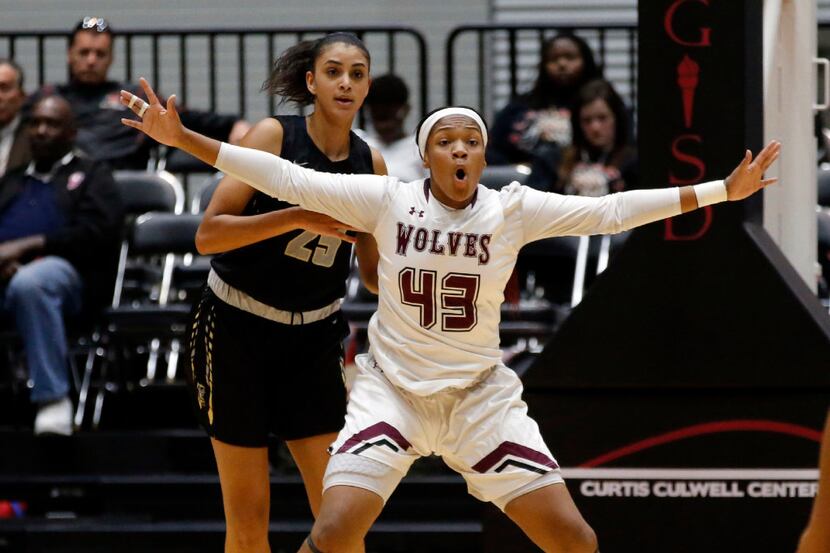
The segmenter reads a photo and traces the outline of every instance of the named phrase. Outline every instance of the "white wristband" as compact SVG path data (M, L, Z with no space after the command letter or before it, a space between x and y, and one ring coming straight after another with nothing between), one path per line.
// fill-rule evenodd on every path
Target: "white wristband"
M692 186L696 196L698 207L702 207L713 204L723 202L727 200L727 192L724 180L717 180Z

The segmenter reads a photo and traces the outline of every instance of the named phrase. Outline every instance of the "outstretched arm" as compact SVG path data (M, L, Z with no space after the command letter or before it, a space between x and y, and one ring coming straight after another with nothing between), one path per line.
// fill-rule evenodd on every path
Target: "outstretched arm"
M742 161L724 181L714 181L692 186L646 190L634 190L595 198L576 196L569 196L526 190L522 199L526 242L553 236L603 234L615 233L724 201L738 201L748 197L764 187L777 182L776 178L764 179L763 174L779 156L781 144L773 140L754 158L748 149Z
M387 198L387 185L391 178L374 175L343 175L318 172L302 168L272 154L222 143L189 130L182 125L175 107L175 95L168 99L166 108L162 106L146 79L139 80L150 102L145 102L126 91L121 92L121 102L140 116L142 121L122 119L123 123L146 134L157 141L183 150L269 195L333 217L361 231L372 232Z

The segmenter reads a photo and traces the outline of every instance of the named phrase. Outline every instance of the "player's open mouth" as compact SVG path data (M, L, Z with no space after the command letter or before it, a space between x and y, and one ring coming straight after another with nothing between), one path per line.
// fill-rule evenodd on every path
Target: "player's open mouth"
M463 168L458 168L455 173L455 177L459 180L463 181L466 177L466 173Z
M344 106L353 104L354 100L347 98L335 98L336 102Z

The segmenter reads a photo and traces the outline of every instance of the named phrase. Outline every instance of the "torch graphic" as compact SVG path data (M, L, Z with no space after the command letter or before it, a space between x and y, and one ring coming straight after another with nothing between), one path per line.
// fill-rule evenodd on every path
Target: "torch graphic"
M685 125L689 129L692 125L695 94L699 81L700 66L686 54L677 67L677 83L682 93Z

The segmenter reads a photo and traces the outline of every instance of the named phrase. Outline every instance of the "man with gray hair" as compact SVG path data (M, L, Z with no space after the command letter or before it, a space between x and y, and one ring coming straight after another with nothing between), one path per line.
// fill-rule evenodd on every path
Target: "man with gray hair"
M24 134L24 127L22 123L21 109L26 98L23 88L23 71L13 60L0 58L0 177L9 170L27 163L30 159L30 152L28 142Z

